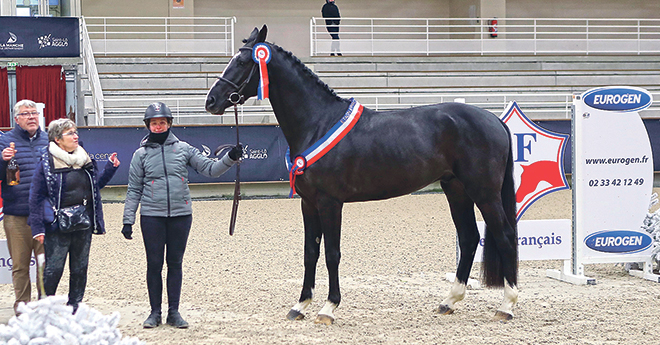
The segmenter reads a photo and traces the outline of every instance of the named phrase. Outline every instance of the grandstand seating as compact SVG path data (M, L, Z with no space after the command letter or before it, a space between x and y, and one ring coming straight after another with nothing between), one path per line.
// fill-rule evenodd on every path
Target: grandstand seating
M619 56L611 55L553 56L454 56L432 57L314 57L303 59L304 63L341 96L354 97L369 107L383 109L433 103L462 98L468 103L481 106L499 114L508 101L516 100L531 119L565 119L571 115L567 106L571 93L579 93L596 86L613 85L641 86L654 93L660 91L660 62L657 57L634 55ZM105 125L140 125L143 109L152 101L165 101L178 116L177 124L234 123L233 116L212 116L204 112L203 101L206 93L230 59L224 57L95 57L105 100ZM244 123L275 123L268 101L250 100L242 111ZM643 113L645 117L660 117L660 109L651 108Z

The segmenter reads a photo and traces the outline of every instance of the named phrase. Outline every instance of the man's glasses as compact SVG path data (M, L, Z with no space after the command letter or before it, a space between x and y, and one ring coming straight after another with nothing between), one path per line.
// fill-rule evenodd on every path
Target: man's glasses
M39 116L39 112L37 111L33 111L29 112L24 112L16 114L19 116L28 117L37 117Z
M61 135L65 136L69 136L78 135L78 132L76 131L72 131L64 133Z

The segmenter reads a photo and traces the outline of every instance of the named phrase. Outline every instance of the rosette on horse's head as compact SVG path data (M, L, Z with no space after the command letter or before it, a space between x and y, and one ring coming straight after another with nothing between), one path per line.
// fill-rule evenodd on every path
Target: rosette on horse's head
M246 40L247 44L239 49L238 53L234 55L227 65L221 76L220 75L216 81L210 89L207 95L205 107L208 112L220 115L224 113L225 109L237 103L242 103L248 98L259 95L261 100L260 91L266 90L266 98L268 98L268 74L266 65L271 59L270 48L265 42L267 31L267 27L264 25L261 30L254 29L250 37ZM238 68L236 67L250 66L250 68ZM264 76L266 87L263 86ZM257 49L252 48L258 45Z

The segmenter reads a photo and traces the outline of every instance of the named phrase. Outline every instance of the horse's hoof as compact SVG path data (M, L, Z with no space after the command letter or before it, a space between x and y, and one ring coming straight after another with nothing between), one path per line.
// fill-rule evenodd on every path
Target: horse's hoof
M300 320L304 319L305 315L300 312L296 310L292 309L288 312L287 317L287 319L290 320L294 321L295 320Z
M513 319L513 315L505 312L501 311L498 310L493 318L493 321L508 321Z
M447 305L440 305L437 310L438 314L449 315L453 313L454 313L454 309L451 308Z
M319 314L314 322L315 324L319 324L332 325L334 322L334 318L330 316L326 315Z

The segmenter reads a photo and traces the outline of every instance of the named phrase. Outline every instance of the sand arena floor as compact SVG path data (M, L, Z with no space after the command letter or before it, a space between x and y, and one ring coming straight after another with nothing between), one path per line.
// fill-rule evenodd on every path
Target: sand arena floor
M520 293L514 320L505 323L490 321L502 299L502 291L490 289L470 290L453 315L438 315L435 310L452 285L444 279L446 273L455 271L455 236L445 196L439 193L406 196L385 201L345 204L344 211L340 280L343 301L335 313L336 321L332 326L316 325L313 321L327 295L327 275L322 255L318 266L316 297L303 321L287 321L285 315L297 301L301 289L303 269L303 230L299 199L264 199L243 200L240 205L236 233L231 238L227 232L232 201L195 201L193 226L185 255L181 313L192 324L189 329L181 330L166 326L148 330L141 326L149 311L145 277L146 263L139 227L135 227L134 240L125 240L120 233L123 203L104 204L108 234L93 238L85 303L106 314L116 311L121 313L120 330L124 336L136 336L150 344L507 344L659 344L658 313L660 302L660 284L629 276L619 264L586 265L586 275L597 279L596 286L577 286L546 278L545 269L561 269L560 261L527 261L520 264ZM525 219L571 219L571 191L562 191L545 196L527 211ZM6 312L14 301L11 284L0 286L0 299ZM66 271L57 294L67 294L68 275ZM474 265L472 277L478 278L478 265Z

